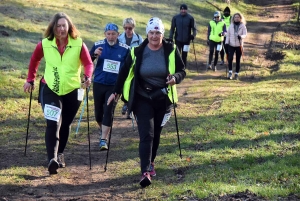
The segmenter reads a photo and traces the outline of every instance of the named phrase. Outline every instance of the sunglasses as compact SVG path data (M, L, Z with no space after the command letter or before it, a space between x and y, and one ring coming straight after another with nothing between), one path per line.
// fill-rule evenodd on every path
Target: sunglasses
M124 27L124 30L132 30L134 28L130 27Z
M219 18L219 16L215 16L217 17L213 17L215 18Z

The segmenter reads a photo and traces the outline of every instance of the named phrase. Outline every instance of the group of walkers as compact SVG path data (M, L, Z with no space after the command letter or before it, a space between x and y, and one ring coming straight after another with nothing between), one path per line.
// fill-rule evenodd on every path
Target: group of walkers
M220 65L225 65L225 54L229 69L228 74L228 79L233 79L233 71L232 73L233 65L233 58L235 53L236 61L236 66L234 78L236 80L238 80L238 76L240 69L240 62L243 52L243 40L247 35L246 22L244 16L240 13L235 13L232 17L230 14L230 9L231 8L227 7L223 10L223 16L220 11L214 12L213 19L209 22L207 34L207 44L209 47L209 55L208 60L207 69L211 69L217 72L217 65L219 53L220 53L221 59ZM213 55L214 53L214 60L212 64Z
M44 34L45 38L37 44L30 60L27 79L23 87L25 92L32 92L35 87L34 82L40 61L44 56L45 62L45 70L44 75L40 82L39 98L46 121L45 141L48 159L48 170L50 174L57 174L57 170L66 166L64 156L64 151L69 137L71 124L75 117L83 98L82 94L84 89L89 87L93 82L94 111L100 134L99 147L101 151L109 149L108 144L109 135L113 119L113 112L119 98L123 100L122 114L127 113L127 118L134 118L137 123L139 135L139 149L140 165L142 177L139 183L143 187L150 186L152 177L156 176L155 165L154 163L159 145L162 128L170 118L172 106L178 101L176 87L186 76L185 68L187 63L187 56L190 43L196 38L197 32L195 20L191 15L187 13L188 7L183 3L180 7L180 14L173 16L169 38L164 37L165 29L162 20L157 17L151 17L147 23L145 39L134 31L137 22L132 18L124 18L123 25L124 32L120 34L118 25L114 23L107 23L104 29L105 38L94 43L90 50L79 36L79 32L67 14L59 12L54 15ZM218 45L222 43L225 48L221 57L224 62L224 55L228 55L229 71L230 79L232 75L232 61L234 52L236 52L237 64L242 52L242 39L246 37L247 33L243 16L237 12L231 19L229 7L224 10L225 22L221 20L221 12L215 12L213 20L209 23L208 36L208 44L210 48L209 64L211 64L213 51L216 49L215 53L214 68L216 70L219 49ZM85 70L81 73L81 65ZM240 68L237 67L236 77Z

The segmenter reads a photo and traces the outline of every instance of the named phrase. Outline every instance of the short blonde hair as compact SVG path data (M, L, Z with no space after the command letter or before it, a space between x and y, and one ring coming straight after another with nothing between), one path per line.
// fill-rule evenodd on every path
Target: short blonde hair
M131 18L125 18L123 21L123 27L127 24L131 24L134 28L136 24L134 19L130 17Z
M244 17L241 13L236 13L232 16L231 23L234 23L234 19L235 15L238 15L241 19L241 24L242 22L245 26L246 25L246 21Z

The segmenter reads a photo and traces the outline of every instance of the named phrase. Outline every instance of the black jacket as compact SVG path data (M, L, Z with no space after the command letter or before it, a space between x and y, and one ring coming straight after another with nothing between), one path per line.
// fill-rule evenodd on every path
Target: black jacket
M134 52L136 59L136 63L134 67L134 76L133 80L131 84L129 97L128 104L128 111L131 112L132 110L132 106L134 103L135 89L139 83L138 79L137 79L139 76L139 72L140 68L143 58L142 59L144 49L148 43L148 39L145 39L141 45L135 48L134 47ZM117 95L122 93L123 86L126 79L128 75L133 61L130 53L129 53L124 64L120 69L120 70L115 86L114 91ZM177 48L176 47L175 60L175 73L174 75L176 79L176 84L179 84L185 77L186 76L185 67L180 55L180 54ZM174 50L174 45L164 40L163 39L163 44L165 56L166 65L167 71L168 69L169 61L169 57L170 53Z

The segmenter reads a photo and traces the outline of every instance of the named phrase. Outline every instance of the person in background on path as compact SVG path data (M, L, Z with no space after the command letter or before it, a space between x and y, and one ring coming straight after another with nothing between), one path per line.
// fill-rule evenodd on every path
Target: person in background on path
M99 125L101 138L99 143L100 151L108 149L107 142L108 136L111 128L112 120L112 113L113 105L106 105L107 100L112 92L119 73L119 68L123 65L127 55L129 51L129 46L118 41L119 34L117 25L113 23L108 23L104 30L105 39L95 42L93 46L90 51L90 55L93 61L97 58L96 68L95 68L93 84L93 93L94 97L95 115L96 121Z
M191 39L193 41L196 37L197 31L196 27L196 23L193 16L187 13L188 8L186 4L182 4L181 6L180 4L180 14L175 15L172 19L170 32L169 35L169 40L173 41L174 34L175 32L175 43L177 47L181 53L182 59L186 67L187 61L188 50L187 50L183 48L186 46L186 48L189 47Z
M135 47L140 45L143 41L143 40L142 36L141 36L134 31L136 24L135 20L132 18L127 18L123 20L123 25L124 31L118 38L120 42L125 44L131 47ZM128 111L128 109L126 101L125 101L122 96L121 98L124 103L124 104L121 111L124 116L127 113L127 119L131 119L130 114L126 111Z
M159 145L161 132L163 127L169 119L171 115L172 101L177 102L178 98L175 84L179 84L186 76L184 63L182 61L180 53L174 44L170 43L163 39L164 35L164 26L161 20L156 17L152 17L147 24L146 31L147 37L140 46L131 49L131 52L126 59L125 65L121 69L113 92L108 100L108 106L112 101L116 101L123 90L124 99L128 101L128 110L133 112L137 122L140 139L139 146L139 153L142 177L139 183L143 187L151 185L151 177L156 176L156 172L154 168L154 163Z
M221 19L225 22L226 26L226 29L227 31L231 22L231 18L230 13L231 12L229 7L226 7L223 12L223 15ZM224 57L226 53L227 60L228 62L228 45L225 44L226 38L226 36L227 34L224 35L223 45L224 49L223 47L220 52L221 60L220 64L223 65L224 63Z
M240 70L240 60L243 53L243 40L246 38L247 34L246 21L244 17L241 13L235 13L232 18L232 20L227 33L227 37L225 42L228 46L229 58L228 63L229 67L229 71L228 78L232 80L232 65L234 53L236 53L236 69L234 78L237 80L238 78L238 74Z
M210 49L209 56L208 69L211 69L215 71L217 70L217 67L216 67L218 60L218 54L222 47L221 43L222 43L224 36L226 33L226 25L224 21L222 20L221 19L221 13L218 11L217 10L214 14L214 19L209 22L207 36L207 45L209 45L209 51ZM212 63L213 54L214 50L215 52L215 54L213 67L212 68L211 61Z
M85 82L83 83L84 87L89 87L91 83L91 78L93 71L93 65L87 47L80 37L78 31L67 14L63 13L57 13L53 17L44 34L45 38L38 43L30 59L28 74L26 82L23 87L25 92L31 92L34 88L34 82L40 61L44 56L46 65L43 79L41 81L42 85L40 97L42 107L46 121L46 125L45 140L48 157L48 170L50 174L56 174L59 167L65 167L64 152L69 136L71 124L78 110L83 98L78 95L82 93L81 84L81 65L84 65Z

